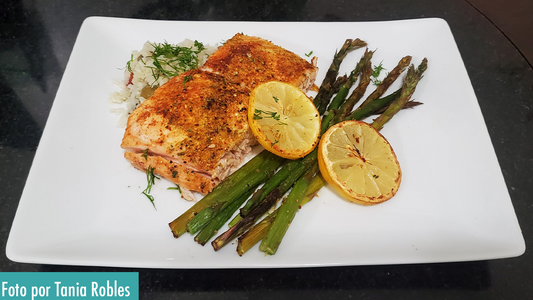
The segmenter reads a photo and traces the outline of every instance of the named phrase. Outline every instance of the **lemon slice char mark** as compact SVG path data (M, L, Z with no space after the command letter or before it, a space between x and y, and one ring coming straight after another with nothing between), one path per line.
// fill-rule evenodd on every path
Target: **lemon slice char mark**
M275 81L271 81L258 86L251 92L250 99L248 117L251 130L263 147L279 156L290 159L295 159L303 157L313 150L318 145L320 130L320 117L316 108L310 99L298 88L290 84Z
M346 200L365 205L371 205L384 202L395 195L400 185L402 173L399 163L392 147L382 135L369 124L359 121L345 121L331 127L323 136L320 143L318 158L320 170L327 182L335 188Z

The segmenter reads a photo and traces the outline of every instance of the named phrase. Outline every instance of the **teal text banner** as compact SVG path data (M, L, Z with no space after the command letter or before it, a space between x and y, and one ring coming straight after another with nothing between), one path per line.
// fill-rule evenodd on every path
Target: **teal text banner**
M138 273L132 272L27 272L7 272L5 273L0 273L0 299L30 299L34 300L41 299L139 299L138 288Z

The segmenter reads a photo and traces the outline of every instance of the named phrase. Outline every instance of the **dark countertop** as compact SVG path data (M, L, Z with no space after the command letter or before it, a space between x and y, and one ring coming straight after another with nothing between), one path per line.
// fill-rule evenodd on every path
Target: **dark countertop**
M3 250L0 256L0 271L139 271L141 299L255 299L288 298L322 299L527 299L533 292L533 260L529 249L533 240L532 196L533 190L533 69L523 55L532 49L516 49L521 44L507 39L515 35L503 32L496 25L506 20L489 21L482 9L462 0L439 1L409 0L394 1L376 0L348 1L338 0L250 1L240 0L216 1L212 0L176 1L107 1L98 0L84 1L28 1L8 0L2 2L0 13L0 184L0 238L4 249L14 215L43 129L81 24L87 16L103 16L180 20L289 21L374 21L434 17L444 18L450 26L465 64L485 119L526 243L526 252L521 257L486 261L437 264L311 268L306 269L230 270L161 270L39 265L14 263L7 259Z

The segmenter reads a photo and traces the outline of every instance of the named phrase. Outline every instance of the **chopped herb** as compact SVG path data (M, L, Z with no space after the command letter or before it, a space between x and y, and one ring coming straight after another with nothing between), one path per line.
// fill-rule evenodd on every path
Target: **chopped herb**
M183 80L184 88L186 88L186 83L193 79L194 78L190 75L187 75L183 77Z
M141 193L144 194L151 202L155 209L156 209L154 202L154 200L155 200L153 196L149 194L144 191Z
M153 77L155 78L153 85L157 82L160 77L164 77L168 78L176 76L188 70L194 69L198 67L199 61L198 54L206 49L202 43L195 41L193 47L184 47L172 45L166 42L162 43L157 43L151 44L154 48L151 57L153 60L153 66L145 66L151 69Z
M279 98L275 97L274 95L273 98L276 103L279 101Z
M254 119L256 120L266 118L271 118L277 121L278 121L279 125L287 125L287 123L281 122L280 119L281 116L276 112L262 111L264 110L255 109L254 115L253 118ZM263 113L263 117L262 115Z
M379 77L380 74L382 70L386 70L385 69L382 65L382 62L379 62L381 63L377 66L374 66L372 73L372 77Z
M132 73L131 64L133 61L133 54L131 54L131 58L130 59L127 63L127 70L131 73Z
M148 148L140 152L144 153L141 155L147 162L148 153L149 149Z
M194 42L194 45L197 49L197 53L199 53L204 50L206 49L204 45L202 44L204 43L198 42L196 39Z
M154 168L150 166L149 165L146 171L147 179L147 188L144 190L148 193L152 192L151 191L151 189L155 183L155 179L159 179L157 180L161 179L155 175L154 174Z
M181 195L182 192L180 186L176 184L176 186L174 187L168 187L167 190L178 190Z
M150 196L152 186L155 184L155 179L160 179L160 178L154 175L154 168L150 166L149 165L146 171L147 181L147 188L141 193L143 194L149 199L154 207L155 208L154 198L151 194Z
M313 51L309 51L311 52L305 54L306 57L310 57L313 53Z
M374 66L372 73L371 78L372 83L377 86L381 84L381 80L378 79L381 73L381 71L386 70L382 65L382 62L379 62L381 63L378 66Z

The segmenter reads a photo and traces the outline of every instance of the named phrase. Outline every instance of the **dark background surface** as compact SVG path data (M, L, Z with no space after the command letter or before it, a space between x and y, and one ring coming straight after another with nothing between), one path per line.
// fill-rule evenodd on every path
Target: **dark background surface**
M212 0L108 1L101 0L57 1L30 1L4 0L0 5L0 237L4 249L14 215L41 135L80 26L87 16L103 16L179 20L286 21L376 21L434 17L444 18L451 27L483 113L526 243L526 252L521 257L488 261L415 265L253 270L150 270L21 264L8 261L3 250L0 256L0 271L139 271L141 299L291 299L507 299L530 299L533 292L533 261L530 250L533 234L532 202L533 188L533 74L531 66L533 49L531 37L533 2L524 0L492 1L470 0L429 1L425 0L371 1L314 0L272 1L242 0L216 1Z

